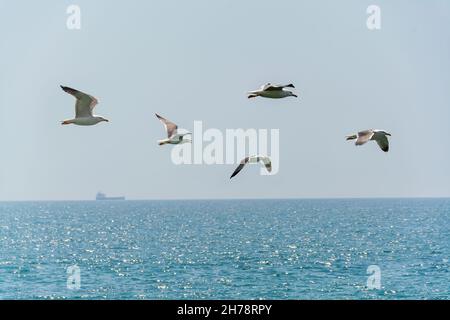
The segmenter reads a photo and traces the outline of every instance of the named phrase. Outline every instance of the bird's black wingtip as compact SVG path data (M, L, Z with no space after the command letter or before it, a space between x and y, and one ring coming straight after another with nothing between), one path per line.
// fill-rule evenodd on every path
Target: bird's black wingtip
M60 85L61 89L66 92L71 93L68 91L72 91L74 92L78 91L70 87L66 86Z

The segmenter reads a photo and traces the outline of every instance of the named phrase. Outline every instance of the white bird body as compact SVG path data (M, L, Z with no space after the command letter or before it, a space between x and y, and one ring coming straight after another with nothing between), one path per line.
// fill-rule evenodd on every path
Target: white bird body
M158 144L160 145L169 144L176 144L191 143L191 140L187 139L184 139L184 136L189 134L191 133L187 133L185 134L178 134L170 138L158 140Z
M248 98L253 98L258 97L258 96L267 98L278 99L288 97L290 96L297 97L297 95L290 91L284 89L288 87L291 88L295 88L294 85L290 84L286 85L273 85L269 83L263 86L258 90L248 92Z
M67 93L75 97L76 98L75 111L75 118L62 121L63 125L73 124L81 126L91 126L103 121L107 122L110 121L100 116L93 115L93 110L98 103L98 100L92 96L84 93L75 89L69 88L70 87L61 86L62 89Z
M368 142L369 141L376 141L379 146L384 152L388 152L389 150L389 142L387 136L391 136L391 134L383 130L373 129L368 129L370 130L366 130L358 132L357 134L346 136L346 140L354 140L356 139L355 145L359 146L364 144Z

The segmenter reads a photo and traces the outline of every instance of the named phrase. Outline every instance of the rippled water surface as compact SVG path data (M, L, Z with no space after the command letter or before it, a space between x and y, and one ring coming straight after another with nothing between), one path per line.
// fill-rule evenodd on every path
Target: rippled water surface
M349 200L241 200L219 201L138 201L0 203L0 299L60 299L64 298L101 299L338 299L406 299L450 299L450 199L421 199ZM81 271L81 289L72 291L67 288L67 267L77 264ZM367 285L367 267L377 265L381 271L381 289L368 290Z

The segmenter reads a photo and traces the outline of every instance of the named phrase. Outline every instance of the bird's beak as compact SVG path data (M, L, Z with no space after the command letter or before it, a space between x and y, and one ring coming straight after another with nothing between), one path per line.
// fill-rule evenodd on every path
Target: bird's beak
M297 98L298 96L299 95L293 94L292 95L292 96Z
M109 120L108 119L104 119L105 122L109 122Z
M390 133L386 133L386 135L391 136L391 134Z

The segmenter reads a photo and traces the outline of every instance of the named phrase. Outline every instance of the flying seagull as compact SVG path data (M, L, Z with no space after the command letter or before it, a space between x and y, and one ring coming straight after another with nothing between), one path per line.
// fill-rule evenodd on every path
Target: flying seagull
M382 130L368 129L370 130L365 130L357 133L357 134L346 136L346 140L352 140L356 139L355 145L359 146L364 144L369 141L372 140L376 141L379 146L384 152L388 152L389 150L389 142L387 136L391 136L391 134L383 130Z
M62 121L61 125L76 124L74 125L88 126L95 125L98 123L103 121L107 122L110 121L100 116L93 115L93 111L94 107L98 104L98 100L94 97L77 90L67 87L61 86L62 90L63 90L76 98L75 111L75 118Z
M296 87L292 84L284 85L274 85L270 83L266 83L268 84L264 85L258 90L248 92L248 98L254 98L259 96L267 98L271 98L276 99L288 97L290 96L297 97L297 95L290 91L286 90L283 89L286 88L294 88Z
M237 175L244 167L247 163L253 164L255 163L262 162L269 173L272 169L271 162L270 158L268 156L254 155L255 156L250 156L243 159L230 177L230 179Z
M170 121L164 118L157 114L155 114L158 119L164 124L167 134L168 138L166 139L158 140L159 145L170 144L175 144L188 143L192 142L192 141L188 139L184 139L184 136L192 134L189 132L181 134L177 133L178 126Z

